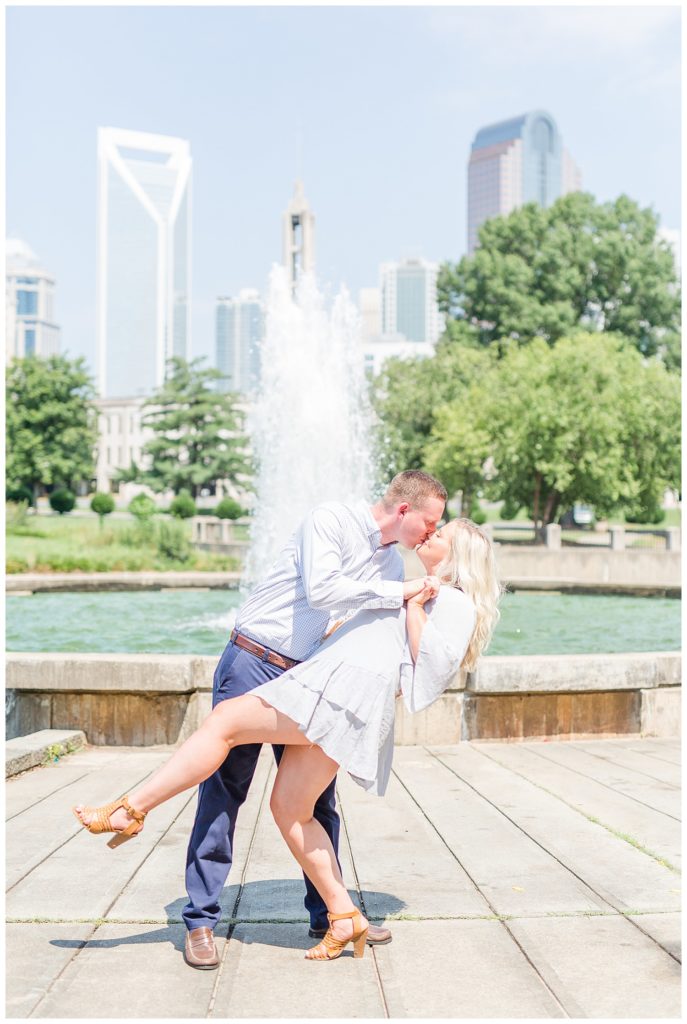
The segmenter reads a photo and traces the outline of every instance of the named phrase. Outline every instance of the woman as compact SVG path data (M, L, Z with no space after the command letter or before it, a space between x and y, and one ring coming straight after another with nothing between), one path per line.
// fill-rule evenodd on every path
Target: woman
M402 694L409 711L418 711L432 703L443 691L461 666L472 671L497 622L500 590L490 541L471 520L456 520L437 531L416 550L429 576L404 608L359 612L325 640L312 658L244 695L221 702L198 729L151 778L130 795L101 808L74 807L77 818L93 833L116 832L108 845L114 847L140 833L146 813L166 800L205 779L224 761L231 746L249 743L286 744L271 796L271 811L292 853L327 904L330 927L322 942L306 953L308 960L335 959L352 940L356 957L363 955L368 923L349 898L328 836L311 814L319 794L329 785L341 765L362 787L383 795L391 769L395 696Z

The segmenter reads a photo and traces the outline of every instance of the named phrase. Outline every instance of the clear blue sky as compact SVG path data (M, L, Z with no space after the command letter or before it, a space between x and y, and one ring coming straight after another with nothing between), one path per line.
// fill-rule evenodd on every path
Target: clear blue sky
M95 316L96 128L110 126L179 136L190 140L193 163L193 355L214 356L214 300L244 287L264 288L271 263L280 258L281 215L300 174L316 217L317 265L321 279L335 290L345 281L356 299L359 287L376 285L379 262L416 254L435 260L458 259L465 251L466 164L477 128L540 107L551 112L583 176L583 187L605 201L624 193L657 211L665 227L680 228L680 7L71 7L7 8L7 232L27 241L57 279L57 318L62 328L62 350L94 360Z

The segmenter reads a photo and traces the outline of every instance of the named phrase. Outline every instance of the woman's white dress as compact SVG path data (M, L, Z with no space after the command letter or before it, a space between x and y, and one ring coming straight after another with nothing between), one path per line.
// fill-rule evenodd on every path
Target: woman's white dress
M400 692L409 711L416 712L430 705L446 688L459 669L475 625L474 603L461 591L444 584L437 597L424 605L428 618L423 630L417 662L413 664L406 636L406 608L359 611L327 639L309 659L251 691L294 720L307 738L346 770L363 787L382 796L387 787L393 755L395 697Z

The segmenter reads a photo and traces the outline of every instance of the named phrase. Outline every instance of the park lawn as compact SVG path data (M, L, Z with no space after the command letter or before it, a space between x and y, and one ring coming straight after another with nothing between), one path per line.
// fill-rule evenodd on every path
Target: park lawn
M169 570L232 571L238 568L238 560L216 553L204 552L191 548L188 560L174 559L161 556L154 541L143 542L135 533L135 523L130 520L105 521L102 527L96 517L45 516L28 516L21 527L8 530L6 541L6 570L8 574L26 572L65 572L76 571L91 572ZM189 523L183 523L189 538L191 528Z

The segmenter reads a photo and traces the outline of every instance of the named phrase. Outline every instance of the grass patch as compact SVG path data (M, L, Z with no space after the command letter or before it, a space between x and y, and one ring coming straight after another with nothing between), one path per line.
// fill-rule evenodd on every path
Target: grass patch
M190 570L201 571L237 571L240 567L238 560L221 554L196 550L191 545L191 523L155 517L151 523L142 526L130 520L115 520L101 527L96 517L39 516L8 528L6 544L6 572L10 574L26 572L89 572ZM172 536L172 531L178 532L180 537Z

